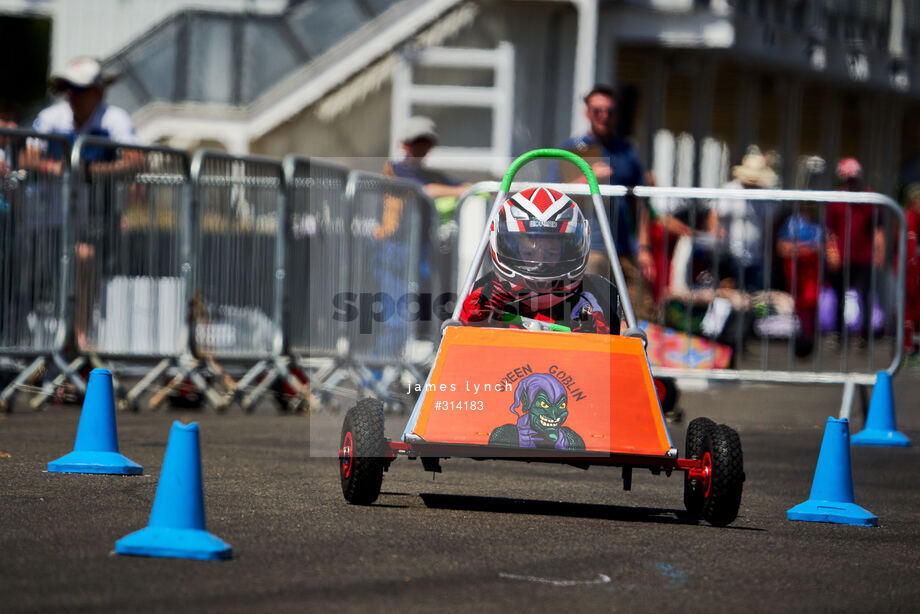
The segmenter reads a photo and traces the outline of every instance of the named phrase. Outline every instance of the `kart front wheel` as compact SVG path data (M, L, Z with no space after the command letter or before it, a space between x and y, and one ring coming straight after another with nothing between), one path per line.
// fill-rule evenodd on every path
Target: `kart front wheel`
M738 515L745 476L743 465L743 454L739 436L736 431L724 424L709 428L703 441L703 449L704 459L708 457L711 471L709 490L706 496L702 511L703 516L711 525L724 526L732 522Z
M384 415L382 403L375 399L364 398L346 413L342 429L339 451L339 466L343 495L350 504L368 505L374 502L380 494L387 449L387 444L384 434Z
M690 472L686 472L684 483L684 501L687 511L691 514L698 516L702 513L709 485L707 475L703 474L692 478ZM709 430L717 426L710 418L699 417L692 420L687 428L685 447L685 458L692 459L703 459L703 443L705 436Z

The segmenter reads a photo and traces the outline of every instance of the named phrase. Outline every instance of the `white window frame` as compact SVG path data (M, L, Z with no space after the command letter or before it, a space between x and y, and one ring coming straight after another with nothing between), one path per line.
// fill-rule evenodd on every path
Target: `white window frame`
M400 137L404 132L414 104L449 107L476 107L490 109L492 113L491 147L457 147L439 143L426 158L426 166L444 170L481 171L502 175L511 161L513 122L512 118L514 83L514 47L504 40L494 49L446 47L430 47L403 54L393 74L390 144L390 158L395 159L401 158ZM491 87L449 85L420 85L413 82L413 70L416 66L460 68L489 69L494 70L494 81Z

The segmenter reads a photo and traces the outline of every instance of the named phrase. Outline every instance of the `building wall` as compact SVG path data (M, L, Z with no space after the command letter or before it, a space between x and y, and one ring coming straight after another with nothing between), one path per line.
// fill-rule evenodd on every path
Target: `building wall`
M904 97L893 93L738 60L729 52L713 50L671 50L653 46L623 44L616 51L615 68L619 87L638 92L631 137L647 167L658 169L660 185L706 185L714 182L701 169L722 168L717 183L730 179L730 166L739 163L749 145L756 145L764 152L772 151L785 187L800 187L802 158L819 154L827 159L831 172L838 159L851 156L859 158L874 189L893 192L901 162L918 151L920 124L908 111L901 120L900 105L905 104ZM658 86L648 78L657 62L662 63L664 74ZM833 188L833 174L827 173L815 187ZM661 99L661 111L655 117L649 108L657 97ZM709 65L714 74L707 82L704 68ZM655 143L665 143L661 152L655 151ZM716 160L706 160L704 156L718 156ZM662 164L661 154L668 159L663 168Z
M288 0L0 0L0 13L20 14L25 13L36 13L52 17L51 72L60 68L71 58L80 55L86 55L104 58L114 53L157 23L173 13L189 8L201 8L225 11L281 12Z
M568 138L574 46L570 44L575 35L576 15L570 3L524 2L488 2L482 2L482 9L473 25L445 42L444 47L494 48L500 41L507 40L515 46L514 118L512 146L515 155L534 148L552 146ZM320 120L314 107L304 109L295 118L250 143L253 153L275 156L290 152L327 158L341 158L358 168L380 172L378 160L386 157L389 149L391 83L387 79L383 86L328 123ZM472 72L465 75L451 71L442 75L442 84L447 81L454 85L476 85L484 79L480 73ZM462 126L465 131L480 132L473 140L488 139L488 126L473 123ZM443 130L448 139L452 130ZM424 79L432 79L430 75L420 75ZM471 179L484 178L470 174Z
M382 161L386 159L388 148L391 88L387 84L379 90L373 93L331 122L321 121L312 106L304 110L292 119L251 143L251 153L279 158L289 153L335 160L354 168L374 172L383 172Z
M911 92L897 93L878 80L858 83L837 67L823 72L811 66L801 47L802 33L787 23L765 39L761 21L749 2L733 16L726 2L719 11L681 4L668 10L636 3L601 3L597 66L598 80L618 85L631 95L625 135L635 144L646 167L663 169L667 174L660 182L711 185L725 180L751 144L778 152L778 167L787 187L793 187L800 157L819 154L832 164L842 155L862 158L877 189L893 188L895 171L903 159L915 155L920 147L920 122ZM570 136L577 13L571 2L479 0L476 22L442 44L447 46L493 48L501 41L509 41L515 48L514 99L512 154L556 144ZM293 152L306 155L349 159L355 167L378 171L389 150L392 84L384 77L381 85L330 120L321 120L316 107L304 109L290 121L251 142L251 152L275 156ZM284 0L186 1L92 0L82 3L0 0L0 8L27 5L56 13L56 24L73 23L66 31L80 30L84 19L96 23L85 27L109 31L118 10L133 11L132 27L120 29L126 38L144 22L190 4L270 10L281 8ZM461 135L477 142L489 135L486 122L469 121L462 124ZM445 73L439 77L456 85L476 85L483 75ZM445 125L444 138L451 139L458 131ZM670 155L673 164L662 166L661 160ZM840 52L827 56L839 64Z

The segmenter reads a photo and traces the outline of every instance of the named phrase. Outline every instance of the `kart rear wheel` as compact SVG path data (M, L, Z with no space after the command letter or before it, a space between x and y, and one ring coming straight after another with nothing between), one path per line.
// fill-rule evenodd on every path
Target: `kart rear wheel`
M687 428L685 447L685 457L689 459L703 459L703 443L706 433L717 426L710 418L698 417L691 421ZM684 501L687 511L692 514L698 516L702 513L705 500L705 494L708 485L701 479L691 479L690 472L686 472L684 483Z
M735 430L725 425L719 425L708 429L703 442L703 454L711 459L711 470L710 487L703 506L702 515L711 525L724 526L732 522L738 515L745 476L743 465L743 456L740 438Z
M384 414L382 405L377 399L363 398L346 413L342 429L339 452L339 466L343 495L349 503L359 505L368 505L374 502L380 493L384 469L387 444L384 434Z

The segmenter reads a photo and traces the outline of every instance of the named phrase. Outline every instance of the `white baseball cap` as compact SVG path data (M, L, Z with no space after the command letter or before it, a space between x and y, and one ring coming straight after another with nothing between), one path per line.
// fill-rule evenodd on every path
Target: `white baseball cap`
M69 85L82 88L95 87L104 87L116 80L117 76L105 73L99 61L89 57L78 57L69 61L63 68L53 72L49 80L50 88L56 92L62 91Z
M437 142L437 136L436 125L430 118L423 116L413 116L408 120L403 137L403 142L410 143L419 139L425 138L429 139L433 142Z

